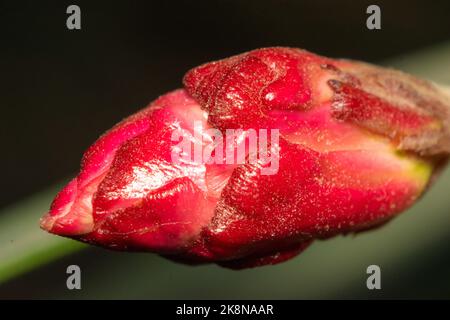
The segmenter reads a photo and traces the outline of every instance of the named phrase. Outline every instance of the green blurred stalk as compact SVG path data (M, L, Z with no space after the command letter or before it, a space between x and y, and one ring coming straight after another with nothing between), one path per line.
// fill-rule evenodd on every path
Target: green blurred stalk
M268 298L264 291L250 291L244 286L236 293L235 288L236 280L240 283L264 281L274 289L279 283L290 284L278 293L280 298L287 297L316 297L331 296L356 279L364 277L364 267L370 262L389 265L400 264L415 254L427 252L434 244L444 239L450 229L450 220L447 212L450 207L450 200L447 193L450 188L450 172L447 170L438 182L420 203L381 230L358 236L358 241L349 237L316 243L299 258L276 267L255 269L236 273L213 266L207 266L200 269L181 266L168 262L158 262L162 268L152 270L161 276L152 278L155 297L174 297L175 293L166 288L164 275L176 272L180 286L195 287L197 281L195 275L201 270L203 277L212 281L203 281L205 287L214 283L221 286L221 293L217 297L228 297L227 291L237 298L241 297ZM41 215L46 212L52 199L61 186L54 186L0 212L0 284L6 281L86 247L78 242L50 235L39 229L38 222ZM443 84L450 84L450 42L424 51L399 57L383 64L394 67ZM124 272L131 261L138 263L133 265L143 272L131 272L127 282L135 290L147 292L147 298L152 293L141 277L148 269L148 259L141 255L128 256L127 261L118 259L121 255L116 255L115 265ZM325 285L321 285L314 282L313 274L322 274ZM96 275L97 282L102 283L102 273ZM196 296L189 297L202 297L200 292L195 291ZM277 291L273 289L269 294L276 295ZM329 272L333 265L333 273ZM308 287L307 291L301 290Z
M41 215L47 211L50 203L56 193L61 186L59 185L50 188L18 203L8 208L3 209L0 213L0 284L14 277L39 267L60 257L71 253L85 247L83 244L70 240L50 235L43 231L39 227L39 219Z

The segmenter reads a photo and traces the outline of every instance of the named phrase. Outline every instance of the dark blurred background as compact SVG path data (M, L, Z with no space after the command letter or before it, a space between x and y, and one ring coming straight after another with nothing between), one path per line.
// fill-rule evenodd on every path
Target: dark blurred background
M393 1L274 1L83 1L0 1L0 57L1 155L0 159L1 177L0 208L5 207L52 184L59 182L77 171L82 153L100 134L124 117L144 106L159 95L181 86L181 78L187 70L201 63L260 47L278 45L304 48L323 55L358 59L376 62L450 40L450 1L399 0ZM32 273L5 286L3 297L34 297L46 294L39 290L23 292L26 284L40 280ZM82 30L70 32L66 27L66 8L71 4L80 5L82 14ZM366 7L371 4L380 5L382 12L382 29L371 31L366 28ZM87 253L80 253L77 259L90 261L108 254L96 249ZM60 265L68 265L65 260L47 267L45 274L50 274ZM391 292L392 296L406 292L400 287Z

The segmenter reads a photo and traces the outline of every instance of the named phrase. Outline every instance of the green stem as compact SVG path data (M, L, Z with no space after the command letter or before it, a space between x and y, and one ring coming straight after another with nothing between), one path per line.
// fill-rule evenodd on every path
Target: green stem
M48 210L49 203L60 187L60 185L48 189L29 198L22 201L18 204L5 209L0 212L0 284L19 275L37 268L60 257L81 249L87 246L75 241L48 234L39 228L39 219L41 215Z

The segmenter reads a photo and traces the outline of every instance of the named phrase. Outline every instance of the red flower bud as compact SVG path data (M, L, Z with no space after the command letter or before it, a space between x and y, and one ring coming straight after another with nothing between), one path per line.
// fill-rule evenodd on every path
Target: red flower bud
M96 141L84 154L79 175L59 193L41 222L41 227L49 232L117 250L156 252L174 260L189 263L215 262L229 268L241 268L281 262L298 254L314 240L370 229L381 225L413 204L424 191L446 160L450 151L450 98L436 86L403 73L353 61L328 59L302 50L286 48L268 48L253 51L195 68L184 76L185 88L164 95L144 109L115 126ZM234 129L234 135L228 140L229 129ZM239 161L239 150L244 153Z

